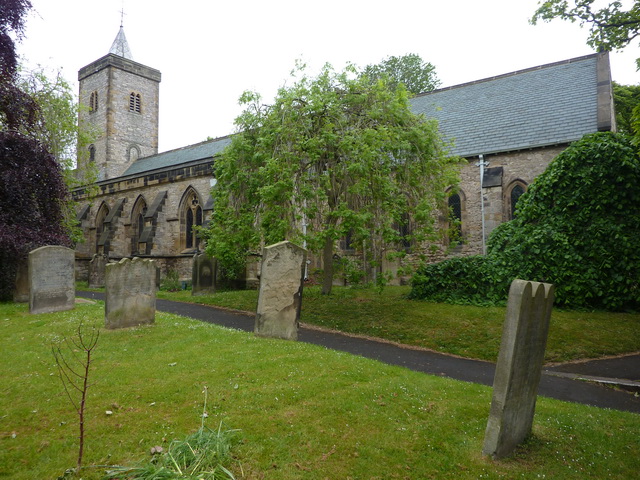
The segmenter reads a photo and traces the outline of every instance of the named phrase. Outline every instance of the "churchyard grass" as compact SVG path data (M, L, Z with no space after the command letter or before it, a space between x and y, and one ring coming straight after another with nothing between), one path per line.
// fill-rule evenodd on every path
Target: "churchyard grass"
M303 343L269 339L159 312L154 325L117 330L102 330L92 366L86 411L85 465L134 465L148 460L150 449L195 432L201 426L204 387L208 387L208 417L204 421L213 429L223 422L224 428L239 429L230 468L239 479L408 479L551 478L574 479L595 478L632 479L640 469L640 415L539 398L531 439L510 459L492 461L480 455L492 391L487 387L424 374ZM57 376L50 344L72 334L81 320L88 326L104 324L104 304L78 304L72 311L29 316L26 304L0 304L2 392L0 396L0 477L13 480L53 479L75 464L78 423ZM81 477L87 480L100 478L106 467L85 468Z
M308 324L354 334L377 337L400 343L471 358L496 361L499 349L506 307L483 307L426 302L405 299L410 287L386 287L382 292L366 288L334 288L331 296L321 296L319 287L305 287L302 305L301 322ZM545 360L548 364L588 358L596 358L640 351L640 314L559 310L554 308L551 321ZM258 292L254 290L226 291L194 297L188 291L170 292L158 292L158 298L213 305L255 313Z

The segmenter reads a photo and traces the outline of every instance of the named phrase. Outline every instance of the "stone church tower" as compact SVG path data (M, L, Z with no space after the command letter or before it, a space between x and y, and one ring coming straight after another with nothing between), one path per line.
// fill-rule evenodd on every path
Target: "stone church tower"
M120 176L136 159L157 154L158 150L159 88L161 73L157 70L133 61L132 57L123 29L122 24L109 53L105 56L80 69L78 76L79 84L79 100L81 105L89 106L79 112L79 124L97 132L97 138L89 147L89 154L85 156L89 162L95 162L98 173L98 180L106 180Z

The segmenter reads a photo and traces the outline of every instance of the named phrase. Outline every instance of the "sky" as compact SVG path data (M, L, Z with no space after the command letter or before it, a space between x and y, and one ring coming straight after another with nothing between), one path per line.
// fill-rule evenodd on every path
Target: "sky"
M31 68L40 65L53 75L58 70L71 83L77 95L77 73L80 68L107 54L122 22L133 60L161 71L160 102L159 152L165 151L234 133L234 120L242 111L237 99L246 90L258 91L266 103L273 99L279 87L291 82L290 73L297 60L302 60L315 73L327 62L340 71L349 61L361 67L377 63L388 57L414 53L434 65L442 88L594 53L586 44L588 29L560 20L531 26L528 21L537 8L538 0L396 0L389 2L366 0L326 0L311 2L303 0L239 0L220 2L212 0L184 0L177 2L150 0L31 0L33 8L26 25L25 37L18 48L24 64ZM635 71L635 58L640 56L637 41L623 51L611 53L612 80L622 84L635 85L640 84L640 72Z

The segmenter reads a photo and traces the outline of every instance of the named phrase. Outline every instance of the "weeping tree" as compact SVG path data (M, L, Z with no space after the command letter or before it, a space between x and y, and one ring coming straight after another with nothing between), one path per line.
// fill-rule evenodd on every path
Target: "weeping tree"
M247 92L240 99L245 108L236 121L239 132L215 164L217 183L212 190L215 206L213 218L205 234L208 253L216 256L227 271L241 271L247 254L265 245L286 239L306 245L309 250L321 257L324 270L323 293L330 294L338 242L349 236L353 245L375 265L402 241L433 241L439 233L432 212L442 204L445 188L457 181L458 161L448 156L446 147L439 135L436 122L414 114L410 108L407 91L402 84L390 87L384 78L372 83L352 66L338 73L327 64L316 78L305 76L303 65L295 71L294 85L279 89L273 104L265 105L257 93Z
M36 127L41 118L41 112L36 100L20 88L14 40L22 37L26 12L31 8L30 2L23 0L7 0L0 3L0 300L11 299L15 284L15 275L18 264L30 250L46 244L69 245L70 240L65 227L65 203L68 197L68 191L64 181L62 168L50 151L48 144L41 141L36 133Z

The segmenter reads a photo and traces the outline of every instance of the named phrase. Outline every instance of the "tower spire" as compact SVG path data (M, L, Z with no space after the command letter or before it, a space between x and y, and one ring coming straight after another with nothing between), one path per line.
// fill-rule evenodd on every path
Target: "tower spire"
M109 53L117 55L128 59L133 60L132 54L125 36L123 27L121 22L121 25L119 31L109 51Z
M132 54L125 36L123 27L124 15L124 0L122 1L122 7L120 11L121 17L120 28L118 33L110 49L109 53L117 55L128 59L133 60Z

